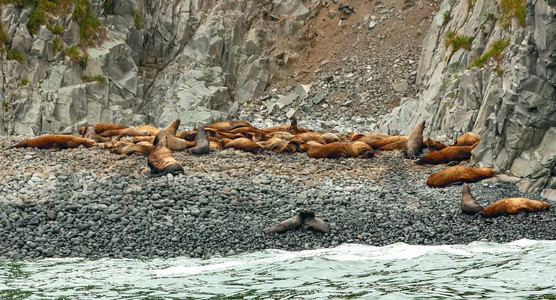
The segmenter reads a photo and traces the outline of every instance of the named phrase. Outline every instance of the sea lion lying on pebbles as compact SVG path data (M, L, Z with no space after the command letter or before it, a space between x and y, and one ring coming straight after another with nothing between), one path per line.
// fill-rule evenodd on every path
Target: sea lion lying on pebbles
M432 187L445 187L454 184L459 184L465 182L470 183L479 181L483 179L492 177L496 175L496 173L493 169L489 168L476 168L461 166L452 166L454 167L449 167L439 172L431 174L427 179L426 184Z
M91 126L95 127L94 128L96 134L99 134L105 131L110 130L115 130L129 128L128 126L121 125L117 124L107 123L97 123ZM82 126L78 131L78 132L82 136L87 126Z
M330 233L330 228L322 219L315 217L314 212L304 209L302 209L298 214L279 223L269 228L264 231L265 234L278 233L282 233L291 230L302 228L302 231L311 230L318 232L326 233Z
M476 146L479 143L477 142L471 146L450 146L445 148L438 151L433 152L423 156L417 161L417 164L437 164L448 163L454 161L460 161L469 159L471 156L471 152Z
M90 139L83 138L70 135L58 134L53 134L49 135L43 136L37 138L25 139L21 141L12 147L31 147L45 149L59 149L76 148L82 145L87 148L93 147L97 144L94 140Z
M491 218L511 214L518 214L520 215L531 212L538 212L548 210L551 206L548 202L523 198L507 198L495 202L491 205L476 212L475 216L482 216ZM472 212L478 210L480 206L471 193L466 183L463 187L462 198L462 212L468 214L472 214Z
M167 146L167 141L168 137L164 137L164 138L160 140L149 155L148 158L148 165L151 170L151 176L160 176L164 175L169 174L175 175L179 173L184 173L184 169L180 163L173 158L172 152Z
M530 212L538 212L550 209L550 204L544 201L534 200L526 198L508 198L500 200L489 206L480 211L478 215L485 217L496 217L508 214L522 214Z

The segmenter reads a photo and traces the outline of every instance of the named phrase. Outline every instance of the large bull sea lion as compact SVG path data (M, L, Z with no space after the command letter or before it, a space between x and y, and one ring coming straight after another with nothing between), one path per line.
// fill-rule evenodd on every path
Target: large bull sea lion
M414 129L409 136L404 148L403 152L406 157L411 158L415 158L420 154L423 147L423 131L425 127L425 121L421 121Z
M201 154L206 154L210 152L210 142L209 137L205 130L203 125L199 125L197 128L197 132L195 138L195 146L189 149L189 153L198 155Z
M180 163L173 158L172 152L167 146L167 141L168 137L164 137L164 138L160 140L149 155L147 161L148 159L148 165L151 170L151 176L160 176L164 175L169 174L175 175L179 173L184 173L184 169Z

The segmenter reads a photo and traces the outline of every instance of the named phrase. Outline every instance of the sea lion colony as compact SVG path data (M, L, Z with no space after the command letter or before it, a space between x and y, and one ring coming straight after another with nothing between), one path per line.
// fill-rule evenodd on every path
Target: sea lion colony
M374 132L365 134L350 132L346 134L335 132L318 132L298 126L296 118L292 117L290 124L259 129L254 127L247 121L229 121L219 122L204 126L200 125L192 130L178 131L180 120L174 120L165 128L161 129L148 125L129 127L116 124L100 123L79 128L79 136L54 134L31 139L26 139L18 143L13 147L34 147L46 149L60 149L73 148L81 146L109 149L116 154L147 156L152 176L183 173L184 167L172 157L172 151L186 151L194 155L205 154L212 150L231 148L256 154L262 151L269 151L279 153L305 152L310 158L370 158L383 151L401 150L407 158L418 158L416 164L437 164L458 163L471 157L471 151L479 144L480 136L470 132L461 136L454 145L446 145L440 141L429 138L423 138L424 121L420 122L409 136L396 134L392 135ZM429 176L426 183L432 187L443 187L455 184L476 182L495 175L494 170L487 168L475 168L460 166L454 166ZM329 232L327 225L310 211L302 210L299 214L285 221L285 225L278 224L268 229L268 233L286 231L304 226L319 232ZM542 211L548 208L550 204L532 205L530 201L505 199L504 204L499 204L494 208L488 207L477 214L482 216L491 217L518 212ZM316 226L307 226L304 221L306 217ZM478 205L472 196L466 195L464 199L473 199L475 209ZM469 213L462 203L462 213ZM419 157L425 149L429 152Z

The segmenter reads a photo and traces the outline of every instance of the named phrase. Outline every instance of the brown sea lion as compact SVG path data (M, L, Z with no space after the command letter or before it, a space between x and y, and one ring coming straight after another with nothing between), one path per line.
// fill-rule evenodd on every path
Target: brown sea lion
M124 129L129 127L127 126L117 124L107 123L97 123L93 125L95 132L95 133L99 134L103 132L109 130L111 130ZM85 130L87 126L82 126L78 131L78 132L81 136Z
M271 138L266 141L261 141L256 143L264 150L271 151L278 153L290 153L297 152L299 147L299 144L295 142L292 142L278 138Z
M306 215L306 212L307 211L303 210L294 216L283 221L278 224L272 226L264 231L265 234L280 233L282 233L290 230L294 230L300 228Z
M305 143L309 141L315 141L321 144L326 144L326 140L322 137L320 133L316 132L302 132L304 133L295 134L293 138L290 139L290 141L294 141L300 144Z
M322 133L321 136L325 141L327 143L339 142L340 141L340 137L337 137L339 136L335 134L330 132L325 132L327 133Z
M300 133L311 132L312 130L306 128L298 127L297 122L297 120L295 116L292 116L290 120L290 125L288 129L286 130L290 133L295 135Z
M547 210L552 206L547 202L525 198L508 198L500 200L489 206L480 211L478 215L485 217L496 217L508 214L521 214L531 212L537 212Z
M409 136L406 144L403 150L405 157L412 158L419 156L423 147L423 131L425 127L425 121L423 120L416 126Z
M424 139L424 143L430 152L433 152L441 150L449 146L445 145L442 141L429 138L426 139Z
M480 136L472 132L468 132L464 134L457 139L456 144L458 146L470 146L480 141Z
M96 142L93 140L74 136L70 135L56 134L49 135L43 136L37 138L25 139L21 141L12 147L32 147L44 149L59 149L76 148L82 145L88 148L95 146Z
M326 233L330 233L330 227L321 219L315 216L314 212L306 210L303 210L304 212L303 222L302 231L308 230L312 230L317 232Z
M452 166L454 167L449 167L439 172L430 175L427 179L426 184L432 187L445 187L454 184L459 184L465 182L470 183L479 181L483 179L492 177L496 175L496 173L493 169L489 168L476 168L461 166Z
M221 122L216 122L205 126L205 130L212 129L220 131L228 131L241 127L253 127L249 122L245 121L223 121Z
M389 135L383 133L377 132L371 132L373 133L368 133L364 135L356 134L349 134L350 138L352 141L359 140L368 144L369 146L372 143L385 138L390 137Z
M466 160L471 157L471 153L473 149L479 142L471 146L450 146L438 151L431 153L425 155L418 160L416 164L434 164L449 163L447 162Z
M368 143L373 149L379 149L379 148L391 143L401 141L399 140L407 141L409 138L409 136L399 135L392 135L394 136L389 136L385 138L379 139L372 138L375 140ZM358 140L367 142L366 141L362 139Z
M98 143L101 142L110 142L111 140L111 138L107 137L99 137L95 131L94 125L89 125L85 127L85 128L82 132L82 137L84 138L93 140Z
M469 187L467 183L463 183L462 193L461 206L462 213L470 215L475 215L482 210L483 210L483 207L479 204L478 203L471 193Z
M165 137L159 141L147 158L149 166L151 170L151 176L160 176L164 175L169 174L175 175L179 173L184 173L184 169L180 163L173 158L172 152L167 146L167 141L168 137Z
M219 141L224 149L229 148L233 148L235 149L253 153L257 153L261 151L261 147L251 140L246 138L242 138L234 139L233 140L224 138Z
M367 158L372 157L374 153L372 151L368 145L362 142L356 141L352 144L345 142L339 142L327 144L318 147L314 147L307 150L307 155L312 158L337 158L356 157Z
M136 144L119 144L112 148L111 152L117 154L122 154L129 155L134 154L139 155L143 155L147 156L148 155L153 151L155 147L151 144L147 142L140 142Z
M202 154L206 154L210 152L210 142L209 137L205 130L204 129L203 125L199 125L197 128L197 133L195 139L195 146L189 149L188 151L189 153L198 155ZM245 128L247 127L242 127Z
M403 150L406 146L407 142L406 140L399 140L399 141L387 144L379 148L377 150L384 151Z
M161 130L151 125L142 125L142 126L120 129L107 130L100 133L99 135L104 137L113 136L120 138L123 136L155 136Z
M161 139L167 136L175 136L176 133L181 121L178 119L171 121L168 126L159 131L155 136L155 137L152 143L155 147Z

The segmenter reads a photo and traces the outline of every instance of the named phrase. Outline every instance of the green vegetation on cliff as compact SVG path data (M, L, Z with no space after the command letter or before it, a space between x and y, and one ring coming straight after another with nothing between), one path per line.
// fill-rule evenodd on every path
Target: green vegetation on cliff
M514 16L516 18L517 22L520 26L524 26L526 19L526 4L525 0L500 0L500 7L502 11L503 16L501 19L501 25L506 28L510 25L511 20Z
M495 59L499 63L502 58L502 53L505 49L510 43L510 38L505 39L499 40L493 43L490 48L479 57L475 59L471 65L467 68L481 67L487 63L491 58Z
M80 44L83 46L89 46L94 44L96 39L100 38L104 35L104 30L98 18L90 13L90 0L0 0L0 5L11 4L20 6L31 7L29 15L29 20L27 26L29 33L35 34L41 25L46 25L49 30L58 35L63 33L62 25L56 24L53 27L50 23L50 15L59 16L65 15L71 13L75 21L79 24Z

